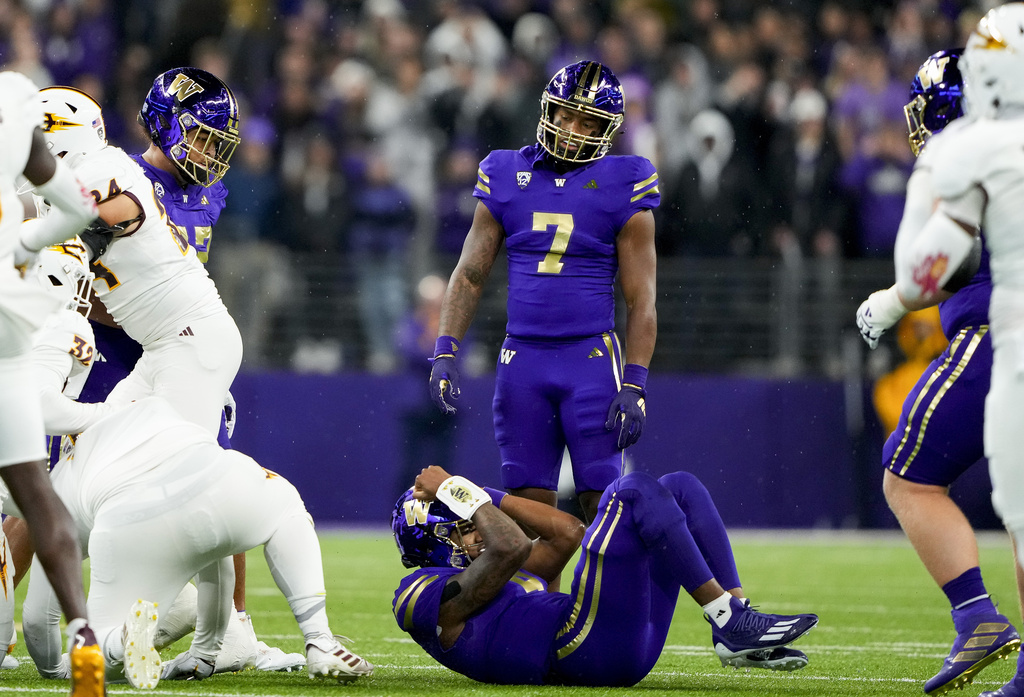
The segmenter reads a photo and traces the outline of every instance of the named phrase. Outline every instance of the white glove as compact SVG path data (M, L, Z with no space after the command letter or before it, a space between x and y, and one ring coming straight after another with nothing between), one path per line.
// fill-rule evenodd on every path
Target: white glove
M857 325L862 337L871 349L875 349L881 336L910 311L902 304L895 285L887 289L874 292L858 308L856 319Z
M189 650L183 652L170 661L162 663L161 680L202 680L211 676L214 672L214 664L204 659L193 656Z
M33 251L29 249L19 241L14 247L14 266L21 276L25 277L27 271L35 266L38 251Z
M223 409L225 417L225 424L228 438L232 437L236 422L237 411L235 401L229 390L225 398L224 408Z

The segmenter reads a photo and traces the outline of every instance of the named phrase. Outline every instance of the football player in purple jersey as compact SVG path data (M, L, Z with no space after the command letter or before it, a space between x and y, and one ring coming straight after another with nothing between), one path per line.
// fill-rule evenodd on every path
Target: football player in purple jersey
M984 405L989 388L993 354L988 316L992 287L988 253L978 240L974 256L946 286L938 306L944 333L950 342L946 350L929 365L904 402L899 424L883 445L883 489L887 501L932 578L947 595L957 636L941 670L924 684L926 694L939 695L972 681L977 673L992 662L1017 650L1021 641L1011 622L996 610L981 576L977 542L969 521L948 494L949 486L966 470L984 458L983 429ZM960 50L943 50L926 59L911 84L910 101L905 107L911 147L919 159L908 185L907 202L896 245L910 245L913 232L931 212L935 198L931 182L932 161L925 141L962 115L963 79L959 68ZM894 286L873 293L858 309L857 324L865 341L874 349L881 335L909 312L935 303L907 303ZM987 694L1024 696L1024 669L1018 667L1019 686Z
M558 70L542 94L537 143L518 150L494 150L481 162L474 194L479 200L462 253L445 295L430 380L430 396L442 412L454 412L459 390L457 351L473 317L493 263L504 243L508 260L507 336L500 350L493 407L494 428L501 455L501 482L510 493L554 505L560 464L566 447L571 457L576 490L588 521L594 518L602 491L622 472L623 450L640 438L645 419L645 386L656 339L655 281L656 269L654 208L660 201L657 173L649 160L638 156L612 156L607 154L623 119L623 93L617 77L606 67L593 61L581 61ZM626 306L625 357L614 330L614 282L617 275Z
M787 646L814 627L819 619L814 614L776 615L757 612L745 599L724 525L706 489L694 475L680 471L657 479L638 471L614 480L601 495L598 518L585 530L577 518L539 502L486 489L435 466L423 470L412 487L397 502L391 525L404 565L419 568L401 581L392 606L397 623L433 658L452 670L485 683L626 686L637 683L651 671L662 652L681 586L698 603L711 627L712 645L722 665L793 671L807 666L807 655ZM545 592L582 543L569 593ZM519 526L526 525L540 536L531 543Z

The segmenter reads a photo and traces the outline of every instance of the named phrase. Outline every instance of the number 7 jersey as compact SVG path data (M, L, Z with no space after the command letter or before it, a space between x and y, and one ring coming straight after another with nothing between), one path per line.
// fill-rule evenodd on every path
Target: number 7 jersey
M660 202L657 173L648 159L637 156L609 156L562 173L555 170L542 147L537 143L517 151L501 150L493 151L481 162L473 195L481 200L504 230L508 262L507 334L519 338L567 338L597 335L614 329L614 281L618 268L616 237L622 228L636 212L655 208Z

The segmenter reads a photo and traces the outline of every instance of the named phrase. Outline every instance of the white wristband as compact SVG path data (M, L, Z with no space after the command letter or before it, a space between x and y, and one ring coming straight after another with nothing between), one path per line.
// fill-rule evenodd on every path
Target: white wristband
M452 476L442 482L438 488L436 498L447 506L461 519L470 520L475 512L483 505L491 502L491 498L484 490L462 476Z
M869 296L869 303L871 311L871 319L874 326L887 329L893 326L903 318L909 311L901 301L895 285L886 289L878 291Z

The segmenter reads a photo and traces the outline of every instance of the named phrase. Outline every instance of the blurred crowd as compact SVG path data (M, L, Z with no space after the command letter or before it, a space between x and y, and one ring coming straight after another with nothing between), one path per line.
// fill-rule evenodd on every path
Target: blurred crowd
M314 303L337 291L338 276L346 279L361 327L336 327L318 320L297 333L381 373L403 367L394 337L414 305L416 280L433 271L447 278L472 219L477 162L492 149L521 147L534 141L541 93L549 77L563 65L586 58L602 61L619 76L626 96L626 120L612 153L644 155L659 169L663 202L657 212L659 253L664 257L778 257L797 268L800 261L890 257L912 162L903 113L911 79L924 59L936 50L959 46L988 6L956 0L598 0L160 0L0 0L0 63L44 85L65 84L82 88L105 106L109 141L135 153L147 144L134 119L155 75L173 67L192 64L218 75L232 87L242 106L242 141L225 181L232 195L214 235L210 269L247 334L247 361L259 363L284 306L295 312L297 303Z

